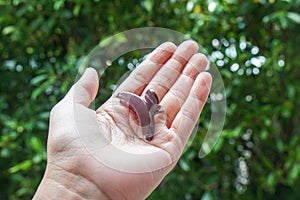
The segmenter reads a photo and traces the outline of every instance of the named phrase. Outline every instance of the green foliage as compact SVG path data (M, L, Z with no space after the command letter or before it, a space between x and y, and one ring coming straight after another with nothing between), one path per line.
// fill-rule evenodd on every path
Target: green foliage
M136 27L153 26L168 28L179 31L197 40L207 51L212 61L219 68L225 84L228 104L226 122L222 136L213 152L203 159L197 157L201 142L201 137L197 136L176 167L148 199L200 199L204 200L225 199L300 199L300 193L296 186L300 184L300 149L299 142L300 118L298 110L300 101L297 97L300 91L299 72L300 63L298 50L300 42L300 0L199 0L185 1L167 0L119 1L44 0L38 1L14 0L0 0L0 75L1 79L0 92L0 164L0 199L28 199L32 197L42 177L46 163L46 142L50 108L61 99L73 83L82 57L107 36ZM96 104L104 101L111 94L113 85L128 69L126 65L141 55L134 52L125 56L104 74L100 82L102 86ZM205 134L209 119L209 106L205 107L198 134Z

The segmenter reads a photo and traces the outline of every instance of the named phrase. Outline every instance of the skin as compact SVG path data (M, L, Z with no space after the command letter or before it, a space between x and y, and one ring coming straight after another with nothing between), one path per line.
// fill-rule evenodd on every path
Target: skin
M204 55L197 53L198 47L194 41L186 41L178 46L168 42L157 47L139 67L131 73L129 77L121 84L112 97L95 111L89 108L90 103L95 99L99 85L97 73L94 69L88 68L78 82L74 84L66 95L51 111L47 151L48 159L45 174L36 192L34 199L74 199L144 199L153 191L176 164L189 137L199 117L208 96L212 80L210 74L203 71L207 65L207 60ZM112 104L120 101L115 95L121 92L129 92L141 96L150 88L155 90L166 117L160 130L160 134L156 135L151 141L143 140L130 140L129 135L134 135L135 133L126 120L130 114L127 108L120 103ZM157 169L149 167L149 171L142 173L132 173L114 169L95 159L95 155L108 154L114 159L115 154L110 155L109 152L103 152L100 147L93 149L94 156L88 149L88 144L83 144L76 127L85 127L80 133L82 137L90 139L92 146L92 142L117 146L121 150L131 152L141 152L156 151L156 159L150 159L152 163L162 167ZM142 164L132 160L126 160L127 164L131 164L138 169ZM74 110L80 110L79 116ZM158 117L157 121L163 120Z

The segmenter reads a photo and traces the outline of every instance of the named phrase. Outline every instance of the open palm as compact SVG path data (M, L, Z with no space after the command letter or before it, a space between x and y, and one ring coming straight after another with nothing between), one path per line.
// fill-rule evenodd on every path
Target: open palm
M75 181L79 177L92 184L95 192L98 188L108 199L142 199L146 198L174 166L178 160L187 141L198 119L209 93L211 82L211 76L203 71L207 65L207 59L203 54L197 53L198 47L194 41L185 41L177 47L171 43L165 43L156 48L138 68L133 71L130 75L118 88L110 99L95 111L87 107L96 97L98 89L98 78L97 73L94 69L88 68L82 77L71 89L64 99L55 106L51 113L48 146L48 163L45 177L52 179L60 179L56 182L65 182L64 178L59 178L54 171L61 171ZM122 105L116 95L120 92L130 92L140 96L151 88L156 92L164 113L157 115L155 119L155 137L150 141L145 140L140 133L138 122L135 115L126 106ZM73 193L80 193L79 189L74 189Z

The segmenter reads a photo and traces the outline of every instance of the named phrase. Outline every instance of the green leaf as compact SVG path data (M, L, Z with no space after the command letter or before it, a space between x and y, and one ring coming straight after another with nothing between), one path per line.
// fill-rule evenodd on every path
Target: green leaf
M189 171L190 169L190 167L186 160L182 159L180 159L179 164L180 167L185 171Z
M213 197L211 193L210 192L206 192L202 195L201 200L213 200Z
M43 75L39 75L35 77L33 79L32 78L30 82L32 85L36 85L41 84L39 83L47 79L47 75L45 74L41 74Z
M153 5L154 5L154 1L152 0L144 0L142 6L143 4L143 6L147 11L148 13L152 13Z
M213 151L216 152L218 152L222 146L223 144L224 139L221 137L219 137L214 147L213 146Z
M12 25L10 26L5 27L2 31L3 35L8 35L16 31L16 27Z
M32 100L36 100L41 93L44 92L47 87L48 87L48 83L46 82L45 82L37 88L32 92L31 97Z
M289 173L289 177L287 178L289 178L289 182L292 183L298 178L299 174L299 166L296 164L294 164L294 165L290 171Z
M113 37L110 37L106 38L99 43L100 48L101 47L105 47L111 44L112 40L113 42Z
M276 183L275 173L274 175L274 173L270 173L267 178L267 185L271 188L273 188Z
M288 12L287 14L287 18L288 18L295 23L300 24L300 14L298 13L292 12Z
M78 16L80 12L82 4L81 6L81 3L76 3L75 8L74 6L73 12L74 16Z
M64 6L65 0L56 0L54 4L54 10L59 10Z
M279 152L283 152L284 150L284 145L281 139L277 139L276 141L276 145Z
M31 148L35 150L36 152L40 152L41 151L43 146L39 138L35 137L32 137L30 140L30 144Z
M31 167L32 163L32 161L30 160L26 160L22 162L10 168L9 168L8 172L11 173L15 173L21 170L25 171L29 169Z
M284 15L280 15L279 18L280 23L282 28L285 29L288 27L288 22L285 16Z
M41 112L39 115L40 120L41 119L45 119L48 120L50 115L50 112L48 111L44 112Z
M120 33L115 36L116 37L116 41L119 43L123 43L127 41L127 40L126 36L122 33Z
M28 188L21 188L17 190L16 194L17 196L21 196L29 193L30 191L30 189Z

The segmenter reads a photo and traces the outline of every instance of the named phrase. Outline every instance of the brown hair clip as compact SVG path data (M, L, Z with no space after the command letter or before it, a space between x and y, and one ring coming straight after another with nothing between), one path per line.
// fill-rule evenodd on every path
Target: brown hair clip
M121 103L132 108L137 115L141 126L143 134L148 141L152 140L154 136L155 126L154 119L154 115L159 114L157 113L162 113L163 111L161 107L158 103L159 103L158 97L153 89L148 89L145 94L141 96L141 97L135 94L127 92L122 92L118 93L116 97L119 98Z

